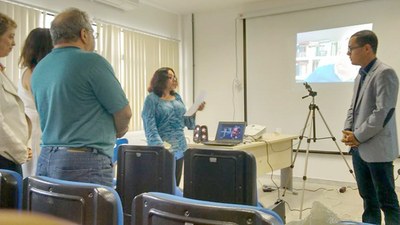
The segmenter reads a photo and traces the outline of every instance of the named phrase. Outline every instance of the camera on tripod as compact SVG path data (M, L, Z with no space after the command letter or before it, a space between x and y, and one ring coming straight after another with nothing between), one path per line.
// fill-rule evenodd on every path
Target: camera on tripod
M306 138L307 142L306 156L305 161L305 167L303 177L303 184L301 201L300 208L300 220L302 217L304 199L305 185L307 178L307 173L308 159L311 141L315 142L318 140L327 139L331 139L335 144L347 166L351 175L352 174L354 179L355 177L353 171L350 167L339 146L325 119L320 111L318 106L315 103L315 98L314 98L317 94L317 92L313 91L310 85L306 82L304 85L306 89L309 93L308 95L302 97L303 99L310 96L312 97L311 103L309 105L309 109L305 124L299 137L299 142L296 149L294 158L290 167L293 169L297 158L301 144L304 138ZM317 130L316 121L316 111L322 120L326 128L330 135L331 136L325 137L317 137L316 128ZM308 128L308 136L303 136ZM281 195L284 196L285 192Z
M306 89L309 93L308 95L302 97L303 99L309 97L309 96L314 97L317 95L317 92L313 91L311 86L306 82L305 81L304 85Z

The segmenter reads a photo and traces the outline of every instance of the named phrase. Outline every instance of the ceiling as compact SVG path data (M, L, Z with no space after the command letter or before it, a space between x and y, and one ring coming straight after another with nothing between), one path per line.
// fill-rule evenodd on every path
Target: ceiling
M143 3L148 5L175 13L180 14L187 14L213 10L229 8L248 3L263 2L270 1L272 0L139 0L140 3Z

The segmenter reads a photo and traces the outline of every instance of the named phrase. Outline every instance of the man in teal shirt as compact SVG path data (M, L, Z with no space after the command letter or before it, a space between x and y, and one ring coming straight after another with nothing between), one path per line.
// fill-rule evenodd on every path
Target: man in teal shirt
M75 8L71 8L57 15L52 23L50 31L55 48L35 68L32 77L32 89L39 114L42 133L42 150L38 162L37 175L41 175L65 180L95 183L112 186L112 165L111 160L114 143L117 137L122 137L128 130L128 126L131 116L131 110L127 98L114 74L112 67L104 58L94 52L94 34L87 14Z

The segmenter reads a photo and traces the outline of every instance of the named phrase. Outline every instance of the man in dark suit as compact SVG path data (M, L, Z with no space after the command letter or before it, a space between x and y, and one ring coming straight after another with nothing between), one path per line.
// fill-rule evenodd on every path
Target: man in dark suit
M393 171L393 161L399 156L397 137L395 114L395 108L397 100L399 83L396 73L393 69L376 58L376 54L378 43L377 37L372 31L366 30L362 30L352 35L349 41L348 50L348 54L353 65L360 65L361 69L355 81L354 93L350 108L348 111L342 142L351 147L351 152L359 193L363 200L364 204L364 211L362 217L363 222L375 224L381 224L381 210L383 211L386 225L400 225L400 213L398 199L395 191L395 187Z

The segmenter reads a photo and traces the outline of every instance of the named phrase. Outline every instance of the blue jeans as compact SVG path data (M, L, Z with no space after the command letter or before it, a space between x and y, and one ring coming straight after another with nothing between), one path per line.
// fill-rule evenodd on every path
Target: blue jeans
M94 183L112 187L112 182L113 178L111 157L98 153L98 150L91 148L79 148L79 149L64 147L42 147L40 156L39 157L36 175L71 181Z
M362 197L364 205L364 211L362 217L363 222L375 224L381 224L381 210L383 211L385 218L385 225L400 225L400 213L399 204L395 189L393 170L393 162L373 163L368 163L361 159L358 150L355 149L351 151L355 174L360 196Z
M175 172L176 186L179 186L181 180L182 174L183 164L184 158L179 158L181 159L176 159Z

